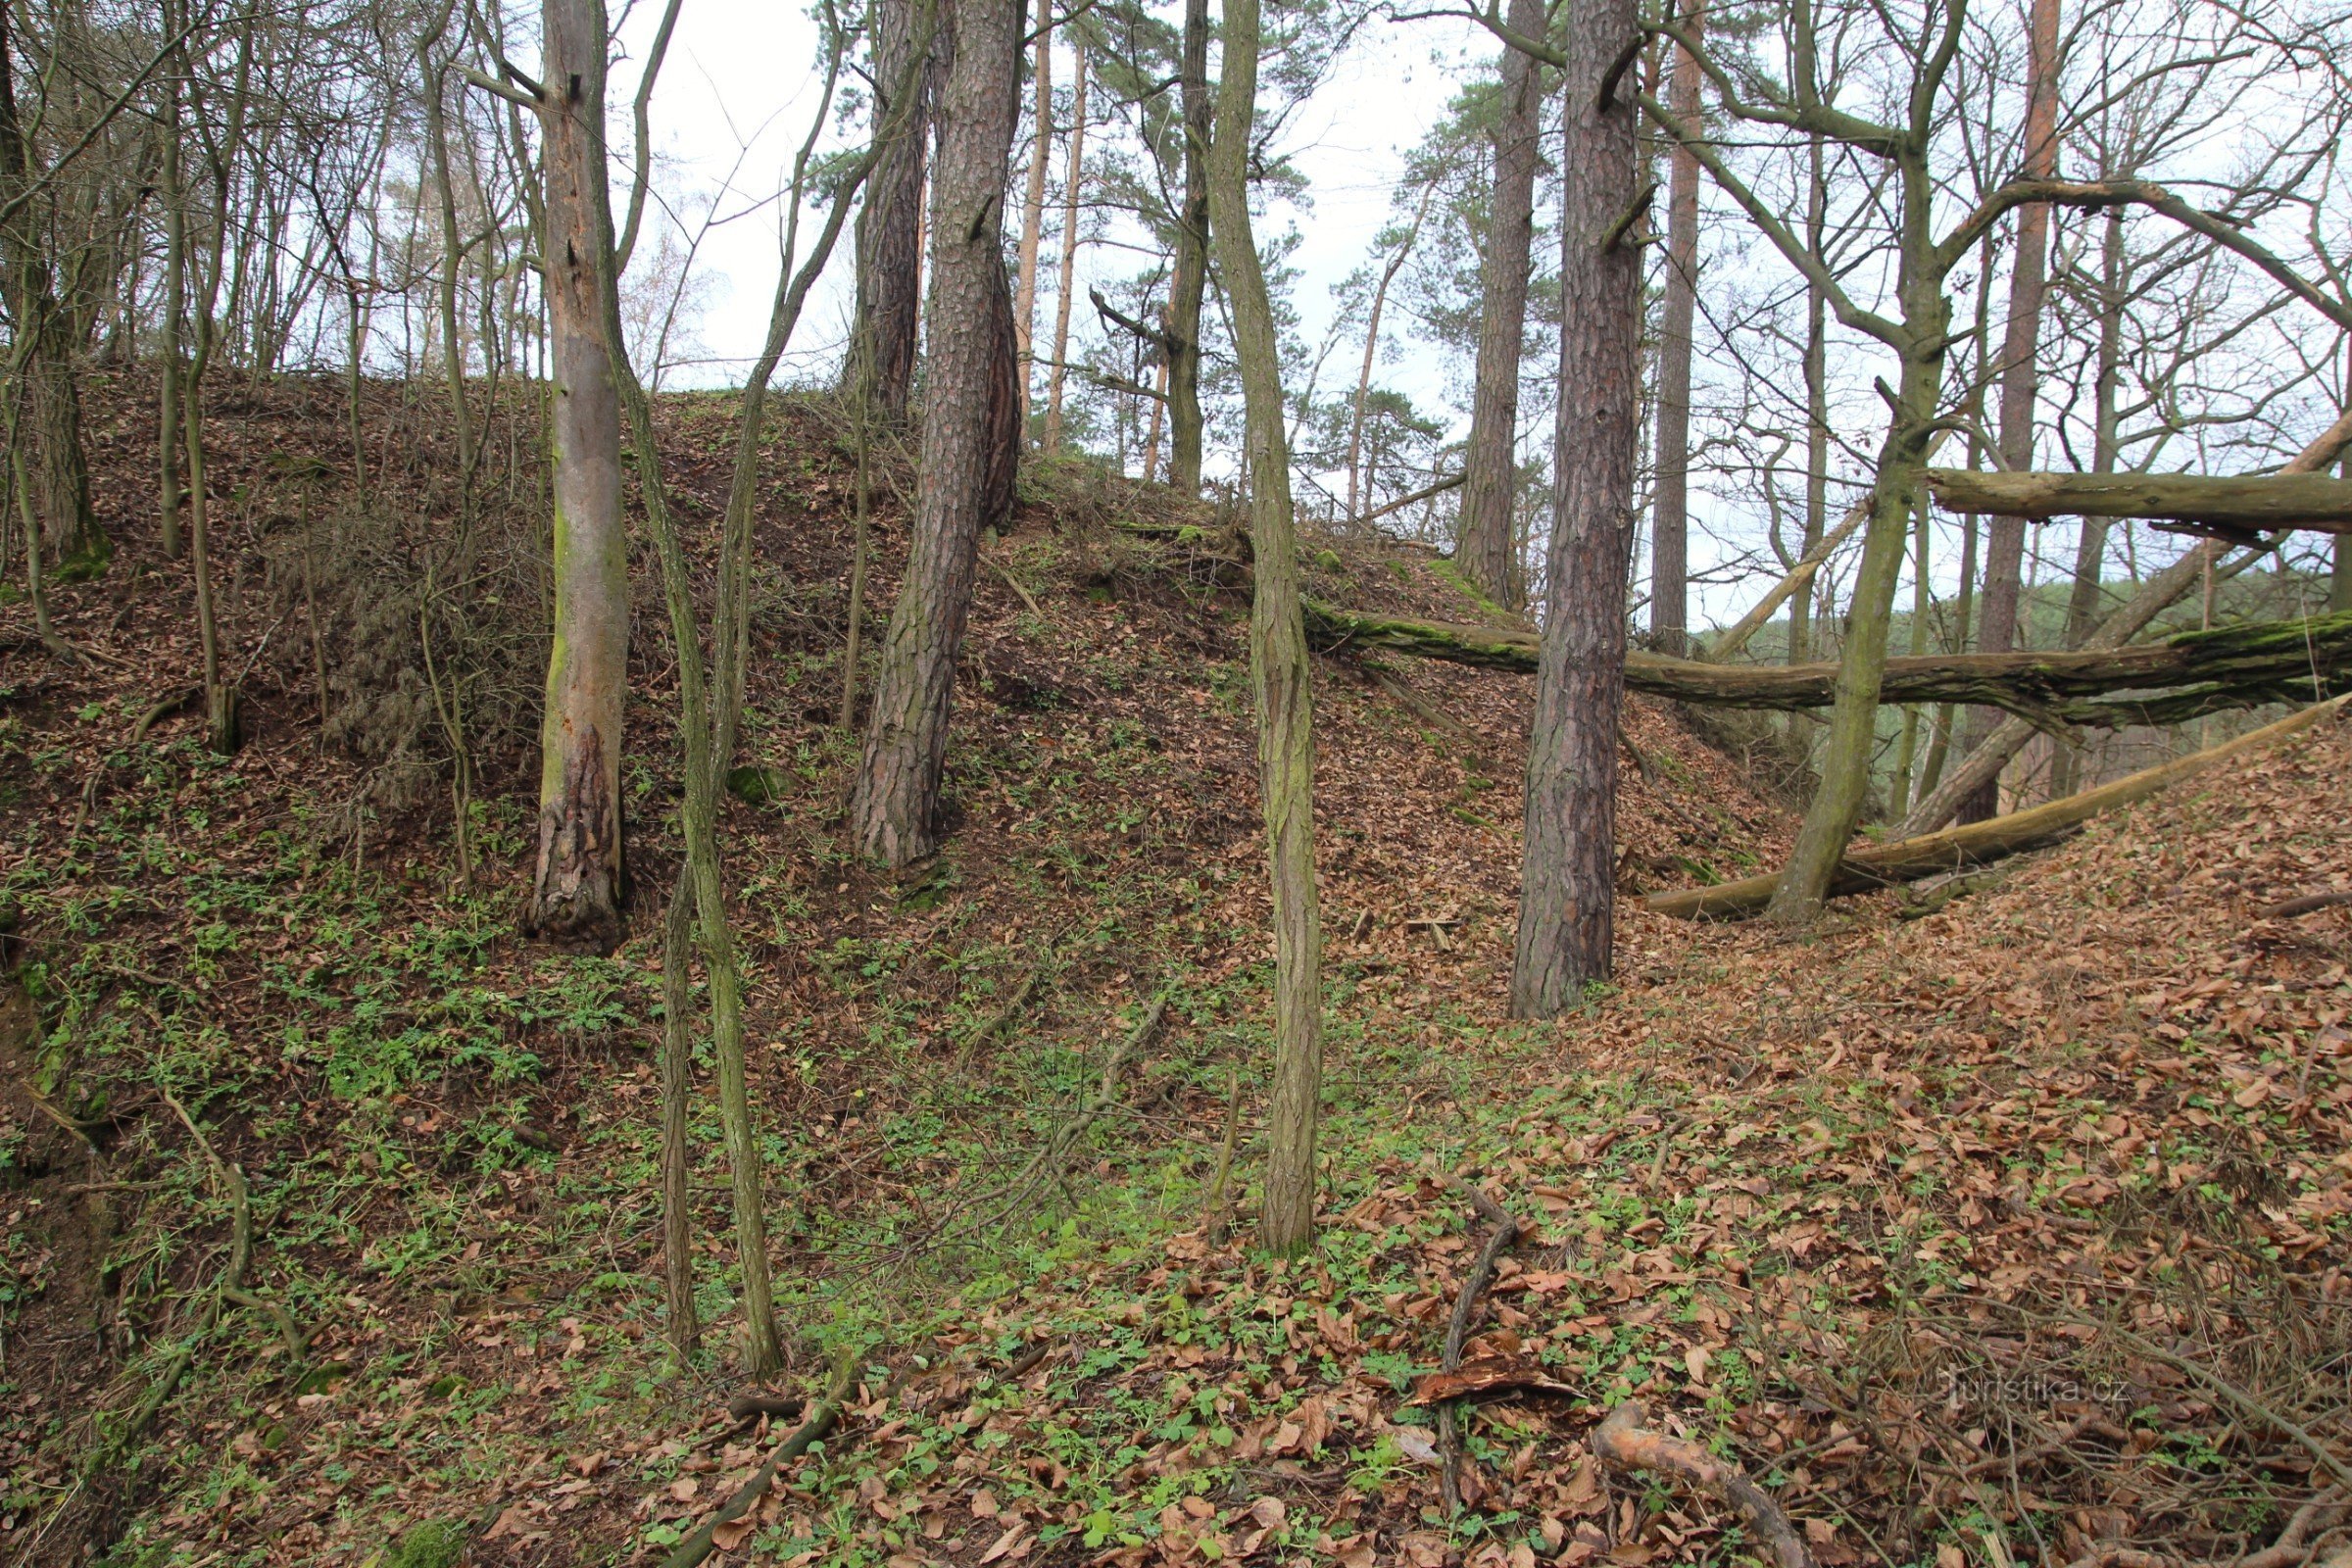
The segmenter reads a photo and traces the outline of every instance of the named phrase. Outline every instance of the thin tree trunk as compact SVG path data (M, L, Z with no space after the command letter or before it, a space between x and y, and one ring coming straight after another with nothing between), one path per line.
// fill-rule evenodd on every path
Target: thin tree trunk
M1818 285L1807 283L1807 332L1802 368L1807 403L1804 521L1800 559L1812 554L1826 527L1829 443L1830 439L1826 361L1826 296ZM1817 135L1809 141L1805 243L1813 254L1821 255L1826 244L1826 179L1823 143ZM1812 659L1812 584L1790 601L1787 662L1801 663ZM1790 740L1805 737L1802 743L1809 751L1810 730L1792 723Z
M1908 650L1914 658L1924 656L1931 600L1930 558L1930 507L1924 491L1915 509L1913 530L1914 589ZM1901 717L1896 767L1887 795L1886 817L1897 821L1909 808L1915 761L1918 754L1918 734L1922 714L1918 704L1905 705Z
M872 115L875 140L885 149L868 182L867 199L858 220L856 329L872 369L875 405L893 422L906 418L915 371L924 233L924 193L935 72L917 63L933 58L935 34L924 20L938 0L876 0L874 46L876 89ZM899 101L907 90L915 96L910 104Z
M2045 300L2050 220L2047 204L2029 204L2020 209L2000 370L1999 441L2003 467L2014 471L2032 467L2039 327ZM2058 0L2032 0L2023 174L2028 178L2051 178L2056 173ZM2008 652L2018 636L2026 520L2018 517L1994 516L1988 530L1980 646L1986 652ZM1997 778L1966 800L1959 815L1964 822L1986 819L1999 809ZM2005 718L1996 710L1973 710L1968 728L1973 748Z
M554 626L541 738L542 769L536 876L525 929L605 951L620 939L623 866L619 788L628 630L626 537L620 503L620 416L597 277L610 240L597 220L608 177L604 147L605 15L602 0L544 0L547 101L542 104L546 292L552 371Z
M1199 394L1201 325L1210 231L1206 164L1211 148L1211 97L1207 80L1208 0L1186 0L1179 71L1183 137L1183 198L1177 220L1169 302L1164 318L1164 343L1168 361L1169 484L1183 495L1196 495L1200 485L1203 422Z
M2123 216L2119 209L2107 213L2101 254L2097 361L2094 381L2093 472L2113 473L2118 461L2118 403L2121 375ZM2100 599L2102 569L2110 523L2105 517L2082 516L2063 644L2068 649L2081 648L2095 629ZM2055 739L2051 791L2053 799L2071 795L2078 786L2081 748L2069 740Z
M1379 278L1371 303L1358 383L1353 397L1347 464L1348 482L1347 514L1351 518L1360 513L1362 442L1372 374L1375 368L1387 297L1394 280L1409 258L1435 190L1434 183L1424 187L1412 223Z
M1511 1003L1515 1017L1557 1016L1610 971L1614 920L1614 819L1636 465L1639 449L1641 277L1638 250L1608 238L1635 199L1639 161L1636 109L1622 90L1603 108L1600 87L1622 41L1637 33L1634 0L1569 0L1565 17L1563 192L1561 280L1562 331L1555 459L1556 496L1549 554L1549 589L1529 744L1522 882Z
M1277 329L1249 217L1246 166L1256 94L1260 38L1260 0L1225 0L1224 68L1209 167L1209 193L1220 272L1227 293L1245 392L1245 427L1255 561L1250 638L1261 794L1275 937L1274 1079L1268 1114L1269 1152L1261 1223L1261 1242L1279 1254L1297 1254L1313 1243L1322 1061L1319 918L1313 842L1314 749L1310 666L1298 594L1296 534Z
M1044 208L1053 138L1052 82L1053 0L1039 0L1033 74L1033 142L1025 188L1014 306L1015 349L1021 383L1021 423L1026 431L1033 358L1034 323Z
M1085 34L1074 31L1073 113L1066 169L1053 355L1049 370L1049 395L1043 444L1048 452L1059 451L1062 436L1064 380L1079 237L1081 196L1084 188L1083 155L1088 112L1089 63Z
M1158 396L1152 401L1150 423L1145 443L1141 480L1147 484L1153 482L1155 474L1167 402L1169 365L1167 356L1163 352L1158 361L1155 379Z
M745 1322L744 1370L761 1378L781 1368L782 1352L776 1330L764 1224L762 1159L748 1092L741 974L728 914L717 835L720 720L703 649L689 569L670 511L649 399L627 356L619 307L618 265L602 142L588 146L593 177L577 215L567 188L559 203L556 178L550 174L550 230L580 249L575 260L595 311L592 339L606 352L606 387L626 416L646 522L659 556L677 671L684 780L685 880L692 888L694 924L710 989L713 1049L723 1134L730 1165ZM574 127L603 125L606 22L602 0L547 0L545 11L551 83L569 83L562 100L541 106L550 169L569 168L575 155L564 143ZM735 605L722 592L716 607L713 644L730 647Z
M1667 262L1658 365L1656 472L1651 547L1650 632L1660 651L1679 657L1688 653L1688 485L1692 347L1698 245L1699 165L1690 150L1677 144L1671 152ZM1700 74L1697 62L1688 51L1675 47L1668 106L1684 123L1697 125L1700 118ZM1703 25L1704 10L1693 4L1684 18L1684 28L1696 37Z
M163 159L166 250L159 403L159 494L160 541L167 559L177 560L183 555L180 435L186 244L186 202L180 151L180 95L176 72L166 85L166 144ZM164 25L176 30L175 7L167 7Z
M1541 160L1542 76L1535 61L1522 51L1505 46L1494 132L1494 172L1486 245L1481 267L1482 307L1470 430L1464 456L1464 481L1455 558L1467 579L1497 604L1516 611L1524 602L1524 569L1519 558L1514 516L1519 478L1516 443L1536 175ZM1506 25L1521 35L1541 35L1547 22L1544 0L1512 0Z
M693 1282L693 1235L689 1139L692 1041L692 987L688 969L693 930L691 879L682 868L665 915L662 956L664 1011L661 1062L662 1118L660 1151L663 1208L663 1264L668 1341L682 1362L700 1348L700 1322Z
M966 622L993 462L991 409L999 368L998 326L1010 317L1000 236L1007 159L1017 114L1017 55L1024 9L1017 0L953 0L952 63L939 110L942 136L933 192L935 247L928 317L928 383L909 561L884 647L850 817L861 851L899 867L930 855L938 843L938 806L956 662Z
M442 261L435 286L458 456L458 507L461 537L466 532L473 514L473 487L480 452L468 405L464 338L460 327L459 287L465 245L460 229L450 163L445 105L445 71L432 57L454 4L454 0L441 11L441 21L419 41L416 52L424 99L424 125L442 245Z

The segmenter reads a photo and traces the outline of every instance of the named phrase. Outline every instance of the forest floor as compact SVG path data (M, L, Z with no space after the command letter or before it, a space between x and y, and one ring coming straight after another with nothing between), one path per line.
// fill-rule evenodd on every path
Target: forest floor
M1490 671L1319 661L1317 815L1328 974L1324 1241L1304 1263L1269 1262L1250 1244L1269 957L1248 703L1246 606L1214 513L1069 461L1034 465L1013 526L986 546L948 774L953 839L936 863L893 880L849 854L837 815L853 741L835 722L852 533L850 464L826 404L793 397L779 409L762 497L746 774L727 820L790 1392L853 1378L843 1425L719 1537L727 1561L864 1564L1740 1562L1761 1550L1734 1514L1664 1483L1597 1468L1590 1429L1625 1397L1757 1478L1825 1564L2328 1562L2352 1523L2352 911L2261 918L2272 902L2352 884L2352 733L2338 722L2111 820L1936 911L1852 900L1807 940L1623 913L1619 980L1556 1026L1506 1019L1527 681ZM427 391L363 388L368 492L355 498L341 386L294 382L218 392L215 564L248 738L230 759L204 750L187 570L154 549L152 402L127 376L93 391L98 497L119 552L105 576L54 590L70 661L41 650L22 603L0 612L0 873L21 987L0 1031L0 1561L129 1565L656 1563L736 1491L793 1421L737 1421L730 1218L714 1115L696 1113L705 1349L678 1367L664 1348L655 1162L660 900L676 858L673 662L642 561L627 769L635 936L613 956L557 954L513 935L528 865L543 597L527 417L494 411L462 531L451 438ZM1791 817L1674 712L1636 702L1626 720L1620 882L1630 891L1742 874L1783 852ZM1335 602L1458 620L1478 611L1428 552L1374 539L1312 540L1314 592ZM1525 1227L1473 1307L1456 1512L1443 1491L1432 1372L1486 1224L1457 1183L1476 1183ZM725 494L731 402L667 399L663 456L706 537ZM905 535L898 454L879 496L873 615L887 614ZM1065 1161L1033 1157L1109 1090ZM1208 1200L1230 1127L1237 1192L1221 1213ZM1130 1056L1121 1044L1159 996L1165 1020Z

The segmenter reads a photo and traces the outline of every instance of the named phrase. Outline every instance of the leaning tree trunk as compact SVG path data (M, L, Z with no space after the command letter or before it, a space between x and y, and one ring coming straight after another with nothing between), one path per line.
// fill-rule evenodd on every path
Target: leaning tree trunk
M1000 336L1008 362L1010 312L1000 241L1008 154L1017 114L1017 60L1023 9L1018 0L951 0L952 61L939 109L941 135L935 182L931 296L928 317L928 377L910 552L904 584L883 648L851 814L858 843L865 853L900 867L932 853L956 667L968 611L993 461L992 407L999 401Z
M2010 471L2032 467L2039 324L2044 305L2050 220L2047 204L2029 204L2021 209L2002 354L1998 433L2002 464ZM2047 179L2055 174L2058 0L2032 0L2024 177ZM1980 648L1992 654L2010 651L2018 632L2026 518L1995 514L1988 527ZM1997 775L1969 797L1959 813L1964 821L1984 820L1998 811ZM1973 748L2002 722L1997 710L1973 710L1967 730Z
M1505 47L1494 131L1494 172L1486 249L1482 264L1482 315L1455 559L1466 577L1495 603L1516 610L1523 600L1514 513L1517 485L1516 433L1532 233L1535 177L1541 157L1542 77L1535 61L1520 49ZM1541 35L1546 24L1544 0L1512 0L1506 25L1520 35Z
M1246 168L1256 91L1260 38L1260 0L1226 0L1223 69L1208 181L1219 269L1230 303L1245 394L1245 426L1255 560L1250 634L1261 790L1275 933L1274 1081L1268 1115L1269 1152L1260 1240L1278 1253L1295 1254L1312 1244L1322 1054L1320 1025L1320 938L1313 839L1313 744L1310 666L1299 599L1290 464L1276 324L1250 220Z
M1603 101L1602 84L1637 25L1634 0L1569 0L1565 22L1561 353L1556 436L1557 488L1549 553L1549 591L1529 746L1521 899L1511 1004L1517 1017L1555 1016L1579 1000L1584 984L1607 977L1613 945L1615 786L1626 641L1626 601L1638 443L1640 298L1640 253L1614 236L1634 201L1639 164L1636 110L1629 90Z
M1174 264L1164 323L1170 437L1169 485L1185 495L1198 494L1200 482L1203 420L1200 401L1200 334L1210 230L1206 169L1211 137L1211 105L1206 74L1208 0L1186 0L1179 71L1183 134L1183 198L1176 227Z
M545 0L546 100L542 103L546 292L554 393L551 431L554 460L554 633L545 696L537 869L525 929L586 946L608 949L619 941L623 868L619 785L628 634L626 542L620 503L619 414L598 290L598 189L607 177L603 142L604 15L600 0Z
M1939 275L1915 265L1905 282L1905 320L1918 347L1905 354L1893 411L1878 457L1871 510L1846 626L1829 730L1820 755L1819 782L1768 911L1776 923L1795 928L1816 918L1866 803L1891 610L1930 444L1943 370L1943 338L1950 318ZM1925 224L1924 170L1906 170L1908 243Z
M1688 651L1688 480L1700 168L1692 152L1678 144L1671 153L1667 260L1658 363L1656 470L1651 544L1650 633L1660 651L1679 657ZM1700 122L1699 64L1688 51L1676 47L1669 90L1669 107L1684 124ZM1693 4L1685 21L1686 30L1696 36L1703 23L1703 11Z
M868 179L866 203L858 220L856 321L876 410L893 421L905 418L915 373L922 239L922 201L934 86L932 71L910 68L932 45L934 31L923 24L931 0L879 0L875 13L873 127L876 138L888 143ZM913 104L900 104L898 94L911 89Z

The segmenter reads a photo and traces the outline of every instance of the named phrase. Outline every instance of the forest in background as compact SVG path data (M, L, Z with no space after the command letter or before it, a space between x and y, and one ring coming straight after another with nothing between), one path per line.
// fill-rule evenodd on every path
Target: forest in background
M25 1562L899 1561L1695 1561L2338 1565L2352 1521L2350 1384L2339 671L2352 660L2352 291L2343 282L2341 20L2291 4L1642 10L1628 0L1445 6L819 1L813 101L771 205L780 257L764 337L740 388L663 392L690 329L698 232L654 154L679 15L482 3L0 2L0 374L9 1023L2 1549ZM1289 255L1313 195L1284 140L1344 61L1442 21L1494 43L1414 157L1330 334L1307 340ZM848 275L849 339L815 382L776 385L828 277ZM1460 382L1450 411L1382 384L1407 335ZM1737 581L1740 617L1704 625L1699 593Z

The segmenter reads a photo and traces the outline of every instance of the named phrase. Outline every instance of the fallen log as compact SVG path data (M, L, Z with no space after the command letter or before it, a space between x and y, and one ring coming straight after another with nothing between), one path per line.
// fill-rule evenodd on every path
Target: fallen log
M2038 724L2106 727L2166 723L2230 708L2310 699L2332 675L2352 668L2352 612L2298 620L2219 628L2126 648L1893 658L1886 661L1881 702L1980 704L2003 708ZM1834 702L1838 665L1825 662L1794 665L1726 665L1634 650L1626 655L1627 688L1654 697L1704 706L1785 710L1826 708ZM1540 652L1537 634L1516 628L1439 622L1354 612L1309 599L1303 602L1310 641L1325 649L1369 648L1483 667L1533 671ZM2115 693L2146 694L2117 700Z
M2230 547L2218 540L2205 540L2145 581L2126 603L2110 612L2082 645L2087 648L2119 648L2128 644L2169 607L2218 569ZM1997 774L2035 732L2034 725L2012 716L1950 770L1935 792L1916 807L1903 825L1905 835L1923 835L1945 825L1969 797ZM2281 466L2282 474L2316 473L2328 467L2352 441L2352 410L2347 410L2325 431ZM2238 564L2251 564L2287 536L2281 531L2248 552Z
M2027 471L2002 472L1930 468L1926 479L1934 499L1948 511L2044 519L2063 514L2214 525L2242 532L2285 528L2352 533L2352 481L2305 471L2232 476L2181 474L2109 474Z
M1853 895L1997 860L2068 838L2095 815L2147 798L2234 758L2265 748L2341 712L2350 698L2335 698L2204 751L2150 767L2101 787L2025 810L1918 837L1856 849L1841 860L1828 893L1833 897ZM1653 911L1680 918L1743 918L1763 911L1777 888L1782 874L1775 872L1709 887L1649 896L1642 903Z

